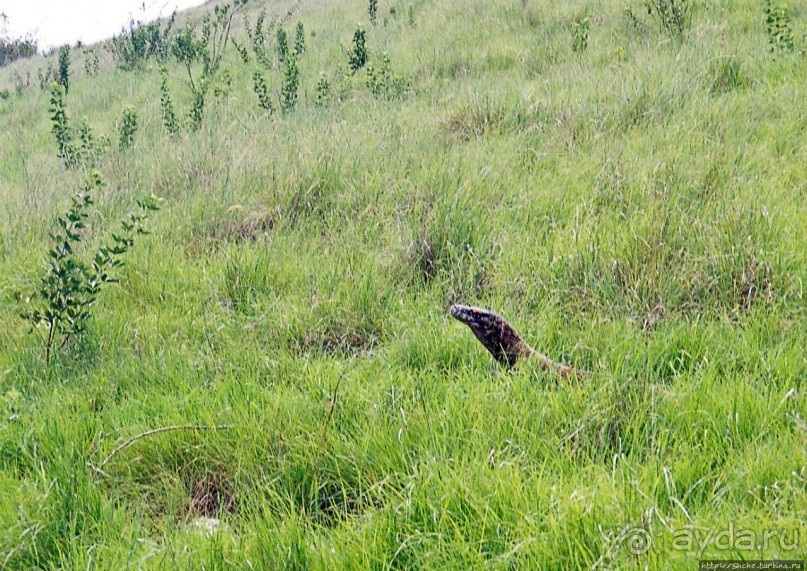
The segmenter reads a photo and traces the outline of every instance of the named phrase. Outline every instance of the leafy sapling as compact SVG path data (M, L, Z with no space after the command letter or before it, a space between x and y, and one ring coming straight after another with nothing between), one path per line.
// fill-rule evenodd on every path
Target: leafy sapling
M99 57L96 51L92 50L89 50L84 53L84 69L87 76L94 76L98 74L100 65Z
M766 0L764 12L765 16L765 21L771 52L791 52L795 51L795 40L791 25L791 19L790 14L786 6L771 2L771 0Z
M400 96L406 93L409 88L409 84L407 80L394 72L392 69L391 61L388 52L382 54L380 66L377 67L370 63L366 67L366 71L367 77L366 82L375 97L380 98L392 99Z
M203 118L206 99L206 95L208 90L208 81L204 76L199 83L198 89L194 90L192 94L193 97L189 113L190 125L191 130L195 132L201 128Z
M133 144L138 125L138 119L137 114L133 107L128 107L124 110L119 129L120 133L119 146L121 150L128 150Z
M289 52L288 43L288 39L287 34L284 28L279 27L277 31L277 54L278 60L281 64L285 62L288 56Z
M79 124L78 135L79 146L77 150L81 162L85 165L96 167L96 163L99 153L99 149L92 129L87 118L85 116Z
M281 89L281 105L283 110L287 112L291 111L295 106L297 102L300 77L300 74L296 56L291 53L286 60L283 72L283 83Z
M180 131L180 127L173 105L167 83L168 80L166 68L162 68L161 73L161 78L160 89L161 95L160 97L163 123L170 135L177 135Z
M321 107L326 107L331 99L331 85L327 75L322 71L316 86L316 104Z
M58 75L56 81L61 85L66 95L69 91L69 84L70 50L69 46L65 45L60 48L58 58Z
M55 351L64 348L72 338L81 336L86 330L99 295L106 284L118 283L115 273L123 264L122 257L133 247L137 237L146 233L145 224L151 212L159 209L155 198L137 202L138 209L122 221L119 233L112 233L109 241L100 247L89 262L81 257L85 239L85 229L90 207L94 204L92 193L104 185L100 174L96 171L91 174L81 191L71 199L71 205L67 212L56 219L56 227L51 233L52 245L49 251L45 273L39 278L39 289L35 294L19 301L24 303L19 315L30 324L41 340L44 348L46 364L50 363Z
M299 56L305 52L305 31L304 26L302 22L298 22L296 27L295 48L295 54Z
M79 162L79 157L72 140L72 135L68 119L64 97L65 95L64 88L59 84L55 82L51 84L51 95L50 106L52 129L51 129L56 139L58 149L57 154L67 168L72 168L78 166Z
M590 35L590 21L587 16L576 19L572 22L572 50L575 52L584 52L587 48Z
M354 73L366 65L368 57L366 43L366 33L363 27L360 23L354 33L353 40L352 50L349 56L349 65L352 72Z
M274 112L274 106L270 97L266 80L261 72L255 71L253 75L253 84L254 90L258 98L259 107L270 114Z

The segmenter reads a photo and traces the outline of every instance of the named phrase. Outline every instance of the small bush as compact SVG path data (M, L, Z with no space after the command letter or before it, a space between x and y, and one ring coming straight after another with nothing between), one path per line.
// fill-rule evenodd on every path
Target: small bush
M656 20L662 30L676 35L681 36L690 28L692 16L692 4L691 0L646 0L646 5L649 15Z
M300 75L297 59L294 55L290 55L286 60L283 73L283 84L281 88L281 105L284 111L291 111L297 104Z
M138 119L136 111L132 107L128 107L124 110L119 129L120 134L119 141L119 146L121 150L128 150L133 144L138 124Z
M241 59L244 64L248 64L250 61L250 55L248 50L246 46L237 42L237 40L233 39L232 42Z
M680 37L690 29L692 16L692 0L644 0L644 8L651 19L655 21L662 32L675 35ZM628 6L624 11L630 30L636 33L644 34L648 29L648 25Z
M369 0L368 11L369 19L374 26L377 22L378 4L378 0Z
M575 52L581 52L587 50L590 33L590 25L588 16L576 19L572 23L572 50Z
M55 82L51 86L51 94L50 107L52 127L52 131L56 139L58 149L57 154L67 168L72 168L78 165L78 155L74 146L65 104L64 99L64 88L59 84Z
M167 71L164 67L161 71L161 81L160 86L161 98L160 96L163 124L171 135L175 135L180 132L180 128L169 92L167 82Z
M327 106L331 98L331 85L327 75L323 70L320 74L319 80L316 85L316 104L322 107Z
M110 241L98 249L90 262L83 260L80 256L85 237L83 232L88 216L88 211L93 202L92 193L103 185L99 172L94 172L77 195L72 198L71 206L66 213L56 219L56 228L50 233L54 243L48 253L47 271L39 280L39 291L25 300L20 316L31 324L33 329L39 336L44 346L46 363L50 362L54 350L64 348L72 337L79 336L85 331L100 292L106 284L118 282L111 271L122 266L122 257L133 247L136 237L145 233L144 226L149 214L157 209L156 200L137 201L138 211L131 214L121 223L121 233L113 233Z
M188 81L191 91L196 92L199 79L198 67L195 69L196 64L201 63L204 67L201 75L204 76L209 67L208 58L206 52L206 44L204 40L197 38L196 29L191 23L182 29L177 35L171 45L171 53L174 59L183 66L188 76Z
M349 55L349 66L352 72L354 73L365 66L367 62L368 56L366 45L366 33L363 27L359 25L354 33L352 46L352 50Z
M236 14L243 9L248 0L233 0L233 4L227 3L214 6L212 18L209 13L202 19L202 40L204 51L204 72L208 79L212 79L218 70L229 40L233 20Z
M98 74L99 68L99 58L97 52L90 50L85 52L84 67L86 75L90 76L94 76Z
M267 25L266 20L266 12L262 9L257 18L254 27L250 27L249 21L245 18L245 26L252 50L253 54L258 62L267 69L273 68L273 61L267 52L269 41L266 39L271 37L272 32L277 24L277 20L273 19ZM245 47L238 50L242 58L247 63L248 54Z
M298 22L296 27L295 48L295 54L299 56L305 52L305 31L304 26L302 22Z
M69 91L69 77L70 55L70 51L69 46L65 45L60 48L58 58L58 73L56 81L64 90L65 96Z
M192 92L193 97L189 113L190 125L191 130L195 132L201 128L206 100L206 95L208 88L208 83L206 78L202 78L197 89Z
M79 140L78 154L81 162L86 165L92 166L96 166L98 155L98 148L93 131L88 120L85 116L79 124L78 133L78 142Z
M113 37L109 45L109 49L120 68L129 71L142 68L148 60L153 59L161 63L165 62L170 52L170 47L172 40L172 31L175 23L176 12L163 24L158 21L145 24L131 20L127 29L123 28L118 36Z
M44 91L49 90L51 83L55 82L57 78L56 71L52 66L47 66L45 69L38 68L37 73L40 89Z
M215 86L222 58L228 45L232 22L237 12L245 6L247 0L234 0L232 4L226 3L215 6L212 14L206 14L201 23L201 31L192 23L187 24L175 37L171 45L170 53L184 68L188 77L188 85L191 92L191 107L189 111L190 125L191 130L196 131L201 127L208 90L211 85Z
M227 97L230 95L232 88L232 74L226 69L221 72L218 82L214 88L214 95L217 97Z
M281 64L285 62L288 57L289 52L288 43L288 39L287 34L284 28L279 27L277 31L277 56L278 60Z
M0 37L0 68L17 60L34 56L38 50L38 45L36 40L32 36L14 39L5 37Z
M766 29L770 46L770 52L791 52L795 51L795 41L791 25L791 16L786 6L774 3L770 0L766 0L765 10L764 8Z
M371 64L366 65L367 80L367 84L375 97L391 99L399 96L405 93L408 89L408 82L402 77L396 74L392 71L390 58L387 52L383 52L381 64L377 69Z
M265 78L261 72L255 71L253 75L253 87L258 99L258 103L260 108L269 113L274 112L274 106L271 99Z

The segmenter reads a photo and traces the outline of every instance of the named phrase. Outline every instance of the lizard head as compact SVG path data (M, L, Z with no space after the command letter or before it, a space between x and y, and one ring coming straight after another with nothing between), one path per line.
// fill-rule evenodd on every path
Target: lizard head
M499 363L506 364L512 366L522 357L530 353L529 347L521 338L512 326L496 313L486 309L464 305L456 304L451 306L450 313L454 318L468 326L474 334Z

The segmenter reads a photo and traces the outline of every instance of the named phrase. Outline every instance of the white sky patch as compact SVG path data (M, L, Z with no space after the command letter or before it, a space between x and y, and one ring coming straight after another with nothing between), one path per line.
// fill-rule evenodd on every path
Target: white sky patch
M203 0L131 0L0 0L0 13L4 13L8 19L0 28L5 30L10 37L20 37L31 34L38 40L40 51L65 44L73 45L79 40L85 44L89 44L115 36L132 19L148 22L159 17L169 16L174 10L181 10L204 4Z

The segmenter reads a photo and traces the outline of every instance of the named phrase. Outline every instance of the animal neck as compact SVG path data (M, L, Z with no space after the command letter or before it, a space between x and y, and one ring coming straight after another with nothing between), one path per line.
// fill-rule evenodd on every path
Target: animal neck
M512 367L524 359L531 358L538 362L541 367L564 378L573 377L581 378L587 374L568 365L556 362L544 355L534 350L528 343L524 341L512 326L495 312L486 309L456 304L450 308L451 315L456 319L467 325L478 339L500 364Z

